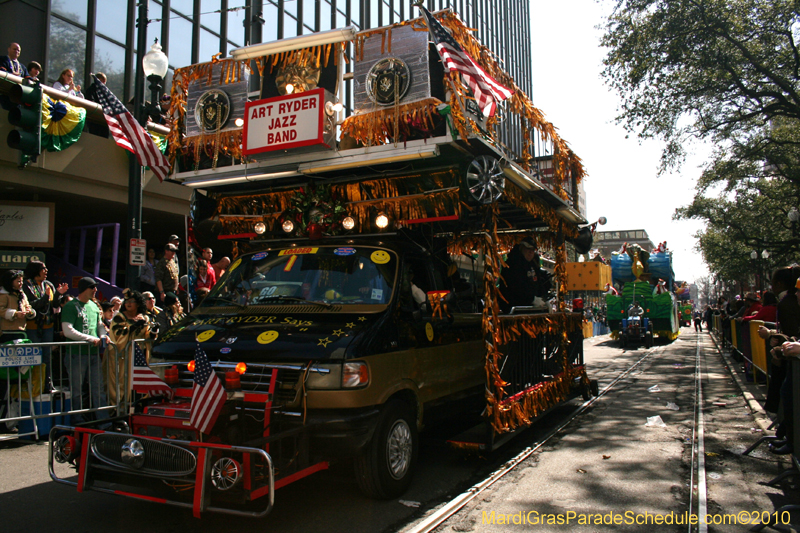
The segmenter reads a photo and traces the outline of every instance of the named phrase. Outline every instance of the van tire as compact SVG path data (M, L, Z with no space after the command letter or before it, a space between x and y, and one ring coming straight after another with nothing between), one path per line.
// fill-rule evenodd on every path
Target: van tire
M377 499L391 499L399 496L407 490L411 482L416 464L418 449L418 437L415 417L411 408L405 402L398 400L390 400L384 407L372 438L355 462L355 474L360 489L366 496Z

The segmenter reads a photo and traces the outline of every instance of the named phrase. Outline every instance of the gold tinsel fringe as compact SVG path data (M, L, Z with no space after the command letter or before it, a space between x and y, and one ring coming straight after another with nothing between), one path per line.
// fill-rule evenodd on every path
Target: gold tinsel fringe
M435 98L428 98L398 106L350 116L346 118L342 125L342 133L348 135L360 143L367 146L380 145L390 142L401 142L418 134L422 131L419 126L423 125L431 137L435 125L433 116L438 114L437 107L442 102Z
M552 381L545 382L509 400L499 402L492 396L487 396L487 414L496 433L504 433L522 427L530 425L535 418L554 406L568 398L573 381L579 377L584 384L588 379L583 367L567 369L560 374Z
M451 170L393 178L377 179L331 186L331 196L345 202L349 211L362 227L367 227L376 211L384 211L398 221L454 215L460 215L462 207L457 187L459 177L455 170ZM245 195L222 197L218 199L218 212L225 232L229 234L243 233L259 220L263 221L271 231L276 219L291 206L291 199L297 194L293 189L255 195ZM256 219L251 215L259 215L264 219Z
M560 218L552 207L548 206L534 197L530 196L510 180L506 180L505 191L506 198L509 202L526 211L530 214L544 221L553 232L557 232L562 225ZM566 237L577 237L577 228L570 226L564 229Z

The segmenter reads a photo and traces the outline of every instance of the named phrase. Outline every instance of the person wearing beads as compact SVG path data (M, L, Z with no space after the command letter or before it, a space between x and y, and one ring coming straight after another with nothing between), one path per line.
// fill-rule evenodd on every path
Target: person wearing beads
M24 271L24 279L23 290L32 307L36 312L36 318L27 322L27 336L33 343L49 343L54 342L54 326L56 319L66 301L66 294L69 288L68 283L60 283L57 288L47 279L48 269L43 262L34 260L29 262ZM52 367L60 368L60 364L54 366L50 347L43 347L42 350L46 367L47 386L51 387L55 384L52 378ZM57 382L60 376L56 375Z
M5 71L11 74L21 77L26 77L29 75L27 69L19 60L21 52L21 47L18 43L12 42L8 48L8 55L0 57L0 70Z

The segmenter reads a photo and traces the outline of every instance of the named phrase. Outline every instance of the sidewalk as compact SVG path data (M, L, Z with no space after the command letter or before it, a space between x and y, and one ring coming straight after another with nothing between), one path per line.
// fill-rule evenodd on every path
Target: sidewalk
M686 328L674 343L659 347L644 363L568 427L565 436L533 455L502 481L498 482L441 526L438 531L500 532L521 528L539 531L687 531L686 513L699 511L689 508L696 354L698 338L704 375L703 385L708 512L713 518L727 514L772 512L800 495L786 484L777 489L764 484L790 466L787 458L770 454L764 445L747 457L740 454L761 436L769 421L750 407L707 332L699 335ZM746 531L749 525L710 525L708 531ZM636 520L655 520L656 514L674 522L670 525L637 525ZM648 417L659 415L666 427L644 427ZM757 389L748 396L755 409L762 394ZM587 346L586 350L615 349L609 346ZM670 402L678 405L678 412L665 407ZM657 384L660 392L647 392Z

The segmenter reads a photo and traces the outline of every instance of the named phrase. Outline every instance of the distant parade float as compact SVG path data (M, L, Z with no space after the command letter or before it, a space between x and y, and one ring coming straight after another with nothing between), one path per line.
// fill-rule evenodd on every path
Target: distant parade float
M619 252L613 252L610 260L613 284L622 290L610 290L606 293L607 321L613 338L623 341L626 336L622 334L628 324L629 314L635 303L642 308L641 320L645 342L648 343L646 332L651 331L653 335L673 341L678 335L679 328L678 297L666 288L674 286L675 276L672 267L672 253L663 241L653 252L648 252L637 245L625 244Z

